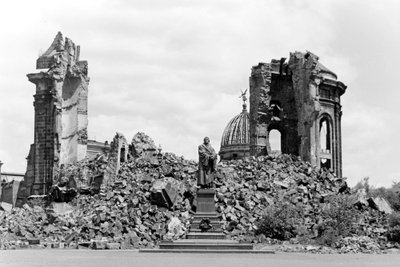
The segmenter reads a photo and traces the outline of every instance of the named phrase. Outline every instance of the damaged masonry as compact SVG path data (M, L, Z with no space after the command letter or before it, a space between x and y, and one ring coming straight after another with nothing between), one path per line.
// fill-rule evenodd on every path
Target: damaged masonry
M36 93L34 97L35 120L34 129L34 141L29 152L26 179L27 192L31 194L45 194L52 183L56 168L62 164L68 164L85 159L87 151L87 131L88 121L87 102L89 78L87 61L80 60L80 47L75 45L70 39L66 38L59 32L46 52L37 59L36 67L40 72L27 75L29 80L36 85Z
M222 140L220 154L222 160L272 154L269 135L272 130L280 131L281 153L296 155L316 166L333 170L338 177L342 177L341 124L341 113L340 96L345 92L346 86L337 79L337 75L321 64L318 57L310 52L304 53L296 52L291 54L288 63L285 58L267 63L260 63L252 68L250 79L250 110L248 114L245 102L243 112L232 120L225 130ZM56 178L60 166L77 162L87 157L94 157L97 153L108 154L110 149L115 150L115 170L119 169L119 162L127 160L129 146L122 134L117 133L116 138L111 144L88 140L87 128L88 124L88 62L80 60L80 47L75 45L69 38L64 38L59 32L48 50L37 59L36 67L42 72L27 75L29 80L37 85L34 104L35 112L34 142L31 146L25 180L27 194L46 194Z
M357 224L350 225L345 238L340 238L335 251L345 253L367 249L374 252L392 248L393 244L386 240L387 215L393 212L385 200L380 198L369 198L364 194L353 194L342 176L341 135L341 110L340 97L345 93L346 87L335 74L320 63L318 57L311 53L292 52L287 63L285 58L267 63L260 63L252 68L250 79L250 108L248 113L245 92L241 94L244 102L242 113L232 119L223 133L220 154L221 160L215 173L215 179L209 204L214 213L211 220L195 218L202 211L197 182L198 163L170 153L162 153L151 138L143 133L137 133L129 143L122 133L117 133L110 143L88 140L88 62L80 60L80 47L58 33L48 50L36 60L38 73L28 74L28 79L36 85L34 107L35 113L34 142L30 149L26 174L22 183L25 191L8 186L7 198L14 199L15 191L29 195L28 202L2 206L5 211L0 211L0 247L5 249L30 246L107 249L146 248L161 247L161 242L182 239L191 236L212 235L217 228L220 239L250 242L273 243L276 237L260 234L267 211L274 211L277 218L283 204L301 215L289 231L290 238L321 239L329 233L327 225L333 221L326 213L339 198L345 199L346 211L356 216ZM270 134L275 129L281 134L281 155L274 154L271 148ZM192 231L197 223L201 232Z
M226 160L244 158L251 156L269 155L273 152L270 143L270 133L278 130L280 138L280 153L295 155L319 168L332 169L338 177L342 176L341 108L340 97L345 93L346 87L343 83L337 80L337 75L320 63L318 57L310 52L305 53L297 52L291 54L288 63L285 58L278 60L273 60L269 63L260 63L252 68L250 79L250 112L247 112L247 106L244 98L243 111L229 122L223 133L220 153L221 159Z

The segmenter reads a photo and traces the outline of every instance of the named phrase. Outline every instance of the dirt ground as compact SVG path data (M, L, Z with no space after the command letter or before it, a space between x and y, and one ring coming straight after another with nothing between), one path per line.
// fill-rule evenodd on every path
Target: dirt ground
M382 254L378 255L374 254L323 254L284 253L268 254L205 254L195 253L191 254L181 253L169 253L165 254L155 253L140 253L136 250L101 251L89 250L65 250L46 249L42 250L10 250L0 251L0 267L20 267L24 266L35 267L58 266L56 267L73 266L91 266L95 267L106 266L118 267L123 266L133 266L137 267L142 266L150 267L155 266L170 267L188 266L192 267L205 266L209 267L216 266L220 267L253 266L291 266L300 267L305 266L309 267L334 266L350 266L355 267L360 266L400 266L400 254Z

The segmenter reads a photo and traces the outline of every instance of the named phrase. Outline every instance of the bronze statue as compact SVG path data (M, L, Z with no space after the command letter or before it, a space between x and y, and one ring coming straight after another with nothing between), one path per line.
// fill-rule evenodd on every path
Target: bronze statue
M246 92L247 94L247 88L243 93L243 90L241 90L241 96L240 94L239 98L242 98L243 104L245 105L247 101Z
M198 149L199 157L199 171L197 183L200 188L211 188L214 180L214 173L216 169L217 159L217 155L215 151L212 147L210 143L210 139L205 136L203 144L199 145Z

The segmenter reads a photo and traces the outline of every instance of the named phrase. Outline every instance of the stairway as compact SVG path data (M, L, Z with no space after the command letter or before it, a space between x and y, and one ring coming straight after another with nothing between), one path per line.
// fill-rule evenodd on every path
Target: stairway
M224 234L217 214L215 210L215 191L212 189L199 189L197 193L197 210L194 215L190 230L185 239L172 241L162 241L158 249L141 249L140 252L177 253L275 253L272 251L261 251L253 250L253 245L250 243L242 243L235 240L227 240L225 234ZM205 221L208 226L212 227L206 230L201 226Z

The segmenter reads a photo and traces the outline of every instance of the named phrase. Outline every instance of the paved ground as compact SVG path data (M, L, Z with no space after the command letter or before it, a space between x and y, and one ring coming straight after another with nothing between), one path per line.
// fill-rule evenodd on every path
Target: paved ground
M263 254L259 255L255 254L160 254L139 253L138 251L105 251L83 250L18 250L0 251L0 267L9 267L19 266L39 267L90 266L96 267L107 266L115 267L128 266L133 266L138 267L143 266L150 267L155 266L170 267L176 267L183 266L187 267L214 266L222 267L251 266L291 266L300 267L305 266L309 267L334 266L350 266L355 267L360 266L400 266L400 254L373 255L365 254L341 255L334 254L328 255L301 254L291 253Z

